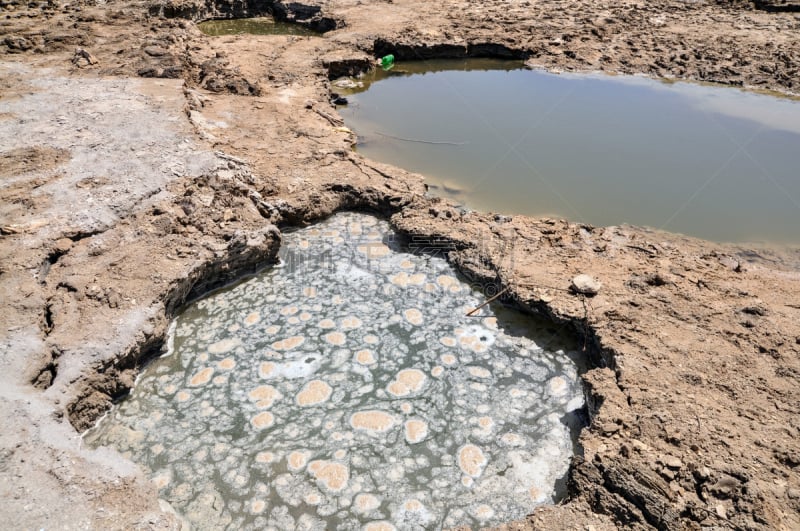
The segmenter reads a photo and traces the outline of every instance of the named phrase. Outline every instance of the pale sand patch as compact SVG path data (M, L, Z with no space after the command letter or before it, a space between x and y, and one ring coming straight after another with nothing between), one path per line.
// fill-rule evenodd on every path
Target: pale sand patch
M293 336L276 342L272 344L272 348L276 350L290 350L299 346L306 340L303 336Z
M324 337L327 342L333 345L339 346L343 345L346 341L346 336L342 332L334 331L336 332L331 332L325 335Z
M226 358L222 360L217 364L220 369L225 370L230 370L234 368L236 364L235 360L232 358Z
M423 324L423 316L421 312L415 308L404 310L403 314L405 318L409 323L413 325L418 326Z
M287 464L290 471L296 472L302 470L306 466L308 458L311 455L307 452L301 451L292 451L287 458Z
M304 288L303 289L303 295L308 298L312 298L316 297L317 293L317 291L315 287L306 287Z
M437 279L437 284L441 287L446 289L458 285L458 281L455 277L447 275L440 275Z
M272 413L268 412L263 412L258 414L251 419L251 422L254 427L258 429L262 429L270 427L274 422L274 417Z
M216 342L212 344L208 347L208 351L213 354L221 354L229 351L233 349L241 344L241 340L237 338L228 338Z
M416 369L404 369L397 374L394 381L387 386L387 391L394 396L399 397L406 396L410 394L418 392L424 385L426 378L425 374L421 371Z
M468 371L471 376L478 378L486 379L492 376L490 371L482 367L477 367L473 366L468 368Z
M449 354L445 354L440 358L443 364L448 365L448 366L453 365L457 362L457 360L456 356Z
M406 287L408 283L409 275L405 272L400 272L390 277L389 279L391 283L400 287Z
M208 367L201 370L194 375L190 381L190 386L197 386L206 384L210 381L214 371L214 368Z
M312 380L306 384L296 397L297 404L301 406L312 406L326 401L330 398L332 391L332 387L322 380Z
M361 253L367 256L368 259L375 259L382 258L388 256L391 252L389 247L381 243L372 243L365 245L361 245L356 248Z
M343 464L322 460L314 460L308 466L308 471L327 489L334 492L342 491L349 481L349 469Z
M412 419L405 422L405 437L407 442L414 444L423 440L428 435L428 424L422 420Z
M249 314L245 317L244 322L245 326L252 326L256 324L261 320L261 316L259 312L255 311Z
M344 329L353 329L362 326L363 322L358 318L354 316L349 316L342 319L341 326Z
M408 276L407 283L410 285L417 286L421 285L425 282L426 276L422 273L417 273L412 275Z
M355 358L358 363L362 365L370 365L375 364L376 360L371 350L364 349L359 351L355 353Z
M257 401L259 408L270 408L276 400L282 398L282 394L275 388L269 385L263 385L251 390L247 396L252 400Z
M261 452L256 455L256 461L260 463L271 463L275 460L275 456L272 452L266 451L265 452Z
M268 378L272 376L275 371L276 365L272 362L264 362L260 364L259 370L259 374L261 378Z
M350 419L350 424L355 429L375 433L382 433L387 431L395 425L396 421L395 417L381 410L369 410L357 412L353 414Z
M460 468L464 474L473 477L479 477L483 471L483 467L487 464L487 459L480 448L472 444L466 444L458 452L457 460Z
M375 496L371 494L360 494L355 497L354 504L356 511L360 513L367 513L372 511L376 509L380 506L380 500Z

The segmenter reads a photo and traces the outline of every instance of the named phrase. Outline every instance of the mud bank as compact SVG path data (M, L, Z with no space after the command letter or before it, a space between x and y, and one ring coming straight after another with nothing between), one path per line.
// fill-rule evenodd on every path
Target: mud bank
M77 435L129 389L142 361L160 349L170 317L185 300L270 262L279 246L280 228L308 224L340 210L365 210L385 217L415 245L437 249L468 277L489 286L510 288L508 302L580 333L595 367L584 376L592 424L581 436L584 453L570 468L568 503L539 510L512 528L701 528L791 529L800 526L799 426L796 393L800 371L798 250L731 247L633 227L592 227L563 221L467 212L445 201L427 198L422 177L366 160L349 150L354 140L329 102L329 76L363 69L377 45L412 54L441 47L454 53L523 54L531 63L552 68L640 73L745 84L789 92L796 89L798 56L797 21L793 14L752 11L738 4L711 5L677 2L544 4L395 2L382 4L331 1L315 12L344 25L324 38L235 36L213 40L200 34L191 21L157 17L168 8L138 3L31 7L10 2L5 21L0 107L1 233L3 307L0 406L3 417L0 514L15 528L179 528L180 523L139 470L112 451L85 451ZM588 299L568 291L571 277L587 272L604 283L599 295ZM96 62L73 52L82 45Z

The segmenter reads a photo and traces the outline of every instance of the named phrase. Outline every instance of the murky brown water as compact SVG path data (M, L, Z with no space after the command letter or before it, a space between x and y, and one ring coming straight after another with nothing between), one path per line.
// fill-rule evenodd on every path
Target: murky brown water
M204 33L211 36L238 35L244 34L261 35L286 35L309 36L319 36L320 34L301 25L297 24L276 21L270 17L261 17L257 18L209 20L198 24L198 28Z
M435 61L397 64L390 72L378 71L364 79L364 88L351 91L333 88L349 97L351 104L340 109L348 125L359 134L358 151L369 157L427 175L434 194L451 197L473 208L513 214L552 215L598 225L633 223L720 241L800 242L800 102L723 87L661 82L640 77L558 74L523 69L521 63L474 59L466 61Z

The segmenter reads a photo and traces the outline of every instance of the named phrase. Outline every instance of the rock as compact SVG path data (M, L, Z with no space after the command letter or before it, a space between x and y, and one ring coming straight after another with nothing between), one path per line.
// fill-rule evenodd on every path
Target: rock
M11 35L6 37L2 42L7 46L9 53L17 53L29 50L33 47L32 43L24 37Z
M346 89L353 89L358 88L363 85L363 83L354 81L348 78L340 78L332 83L335 87Z
M61 238L55 242L54 249L53 249L56 253L63 254L69 251L73 245L73 241L68 238Z
M609 434L618 432L620 430L621 426L615 423L611 422L607 422L600 424L599 429L605 434Z
M682 461L678 458L673 456L661 456L660 461L667 467L672 469L679 470L683 465Z
M79 67L85 66L89 66L98 64L98 59L92 54L86 50L82 48L76 48L72 59L72 63Z
M148 55L154 57L161 57L168 54L168 50L158 46L147 46L142 49Z
M740 272L742 271L740 262L737 260L729 256L723 256L719 258L720 263L724 266L735 272Z
M723 476L713 485L709 489L711 493L720 498L728 498L739 487L740 483L737 479L729 476Z
M727 519L727 512L725 506L721 504L717 504L715 508L716 513L719 517L723 519Z
M596 295L602 287L602 283L588 275L584 274L580 274L572 278L570 288L572 292L592 296Z
M138 70L137 73L138 76L148 78L155 78L160 77L163 73L163 69L152 67L143 67Z
M348 104L348 100L347 98L342 96L337 93L332 93L331 96L331 103L335 105L346 105Z
M694 472L695 477L700 480L704 481L709 479L711 475L711 472L709 468L704 466L698 469Z
M328 75L329 79L336 79L351 76L355 76L368 71L373 67L373 60L368 56L364 55L360 57L334 58L327 58L323 59L323 65L328 71Z

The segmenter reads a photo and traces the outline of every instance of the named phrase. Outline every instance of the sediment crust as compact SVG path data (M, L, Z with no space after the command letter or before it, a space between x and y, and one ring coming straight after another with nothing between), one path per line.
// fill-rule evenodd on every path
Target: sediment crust
M569 498L564 505L540 508L513 528L701 528L790 529L800 527L798 420L800 251L724 245L633 227L593 227L564 221L469 212L447 201L426 196L422 177L364 159L349 149L355 136L344 128L329 100L329 78L366 69L372 56L392 52L400 59L473 56L516 57L543 68L636 73L746 85L785 92L798 90L798 20L779 2L705 4L673 1L597 3L416 2L395 0L392 4L331 1L319 4L257 3L120 3L34 6L9 2L2 43L0 121L4 133L0 151L0 273L5 326L0 333L0 412L6 420L0 439L2 483L9 486L0 499L0 514L17 528L56 527L67 522L92 528L178 528L180 523L135 466L112 451L86 451L77 436L129 389L146 358L161 353L170 318L188 300L271 263L280 245L279 229L311 223L341 210L364 210L387 218L408 241L443 254L471 281L492 293L507 287L506 302L570 328L582 337L593 366L584 376L591 423L581 436L584 455L575 458L567 479ZM207 38L191 22L202 18L276 13L286 7L286 18L332 20L338 29L319 39L278 36ZM602 280L603 289L592 299L569 292L570 279L581 272ZM76 45L89 51L96 63L74 53ZM100 140L85 133L108 127ZM54 121L45 106L60 105Z

